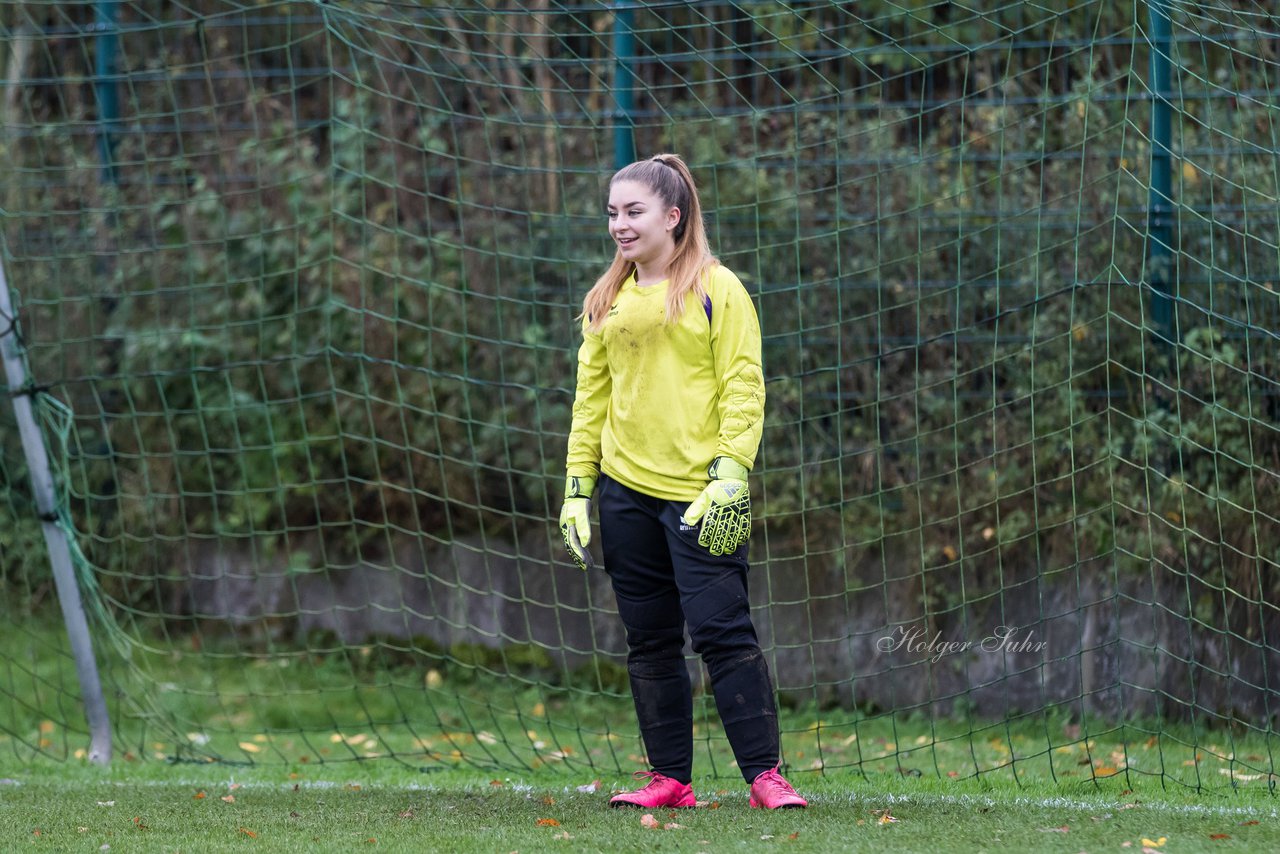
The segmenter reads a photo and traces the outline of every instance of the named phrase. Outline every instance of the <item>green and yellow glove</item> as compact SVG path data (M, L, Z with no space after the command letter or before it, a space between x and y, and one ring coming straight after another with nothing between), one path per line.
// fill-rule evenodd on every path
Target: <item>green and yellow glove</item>
M749 538L751 525L750 494L747 481L748 473L746 468L729 457L716 457L707 470L711 481L682 514L682 521L691 526L703 521L698 543L714 555L731 554Z
M591 542L590 513L590 499L596 483L596 477L570 476L566 478L564 498L559 523L566 547L577 564L584 571L594 568L594 561L586 546Z

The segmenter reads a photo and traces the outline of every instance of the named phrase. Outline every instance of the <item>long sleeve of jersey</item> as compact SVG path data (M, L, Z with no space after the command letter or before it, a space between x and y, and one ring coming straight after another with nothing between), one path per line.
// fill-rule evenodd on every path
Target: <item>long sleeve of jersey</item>
M582 343L579 348L576 390L572 413L572 426L569 438L566 465L566 476L597 476L600 468L602 434L608 411L612 383L604 343L601 335L588 331L584 322Z
M762 344L759 323L752 301L739 281L734 276L732 283L723 283L713 293L710 326L711 349L719 385L718 392L719 426L715 456L729 456L749 469L753 468L762 434L765 396L761 354Z
M717 456L729 456L749 468L754 464L762 432L765 394L761 361L761 334L752 300L734 273L718 266L706 274L707 300L700 305L693 296L677 324L665 322L666 283L641 288L632 280L625 283L601 330L594 333L584 328L567 459L567 474L582 476L600 471L642 493L669 500L693 500L707 483L706 467Z

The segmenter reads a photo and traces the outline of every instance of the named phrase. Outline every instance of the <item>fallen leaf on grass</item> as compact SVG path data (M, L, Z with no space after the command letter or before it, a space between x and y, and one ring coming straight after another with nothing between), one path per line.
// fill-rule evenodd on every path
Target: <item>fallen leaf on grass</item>
M291 810L289 814L290 818L302 818L301 814L296 811Z
M234 795L221 796L221 800L228 803L233 803L237 800Z
M641 817L640 822L642 827L653 829L660 827L660 822L657 821L652 814L646 814Z
M663 830L668 830L681 829L683 826L675 822L669 822L663 825Z
M141 816L135 816L132 820L136 828L140 830L146 830L150 829L149 826L144 823Z
M559 826L560 822L553 818L540 818L536 820L536 826L548 826L552 827Z
M799 830L789 835L788 838L789 840L794 841L798 839L799 835Z
M552 839L563 840L570 840L574 837L567 831L562 831L561 833L553 835Z
M257 838L258 834L254 831L244 827L240 827L237 831L251 838Z
M414 810L410 808L403 811L398 814L398 817L402 819L411 819L415 817L415 814Z
M201 799L205 799L207 796L206 792L202 791L199 791L193 795L193 799L199 800Z
M886 811L879 819L878 822L881 825L898 822L899 820Z
M1142 840L1142 845L1146 847L1155 848L1163 847L1167 841L1167 837L1162 836L1158 840L1154 840L1144 837Z
M1209 834L1209 840L1224 840L1233 838L1229 834L1221 833Z
M598 791L602 784L602 780L597 779L588 784L578 786L576 789L579 793L592 794Z
M1249 826L1258 825L1260 822L1257 820L1246 821L1241 823L1241 826Z

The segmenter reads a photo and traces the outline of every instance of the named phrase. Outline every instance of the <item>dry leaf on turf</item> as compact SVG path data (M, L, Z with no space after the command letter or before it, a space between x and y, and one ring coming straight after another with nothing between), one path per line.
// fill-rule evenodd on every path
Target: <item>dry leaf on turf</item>
M646 814L641 817L640 822L642 827L653 829L660 827L660 822L658 822L652 814Z
M555 827L560 825L559 821L553 818L540 818L536 820L536 826L542 826Z

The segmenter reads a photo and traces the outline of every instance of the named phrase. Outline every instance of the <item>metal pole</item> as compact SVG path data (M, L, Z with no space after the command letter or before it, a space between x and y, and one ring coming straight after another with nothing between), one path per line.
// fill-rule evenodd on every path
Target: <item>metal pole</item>
M98 34L96 38L94 86L97 98L99 113L99 127L98 144L104 182L115 184L117 179L114 157L115 143L115 131L119 123L120 111L117 80L119 41L118 21L119 0L99 0L95 4L95 19L94 28Z
M1149 71L1152 96L1150 185L1148 219L1148 280L1152 286L1151 307L1152 320L1158 340L1169 347L1175 344L1178 337L1175 300L1177 290L1175 269L1172 256L1174 209L1172 191L1171 52L1172 46L1171 23L1167 10L1167 0L1148 0L1151 40Z
M17 329L17 316L12 304L2 257L0 257L0 356L3 360L8 388L30 476L58 596L79 680L90 736L89 759L100 764L109 763L112 751L111 727L72 559L71 549L66 532L60 524L54 482L44 438L35 419L22 348Z
M634 61L635 43L633 28L633 0L622 0L615 4L614 37L615 70L614 87L615 110L614 117L614 145L615 169L620 169L636 159L633 123L635 78L632 66Z

